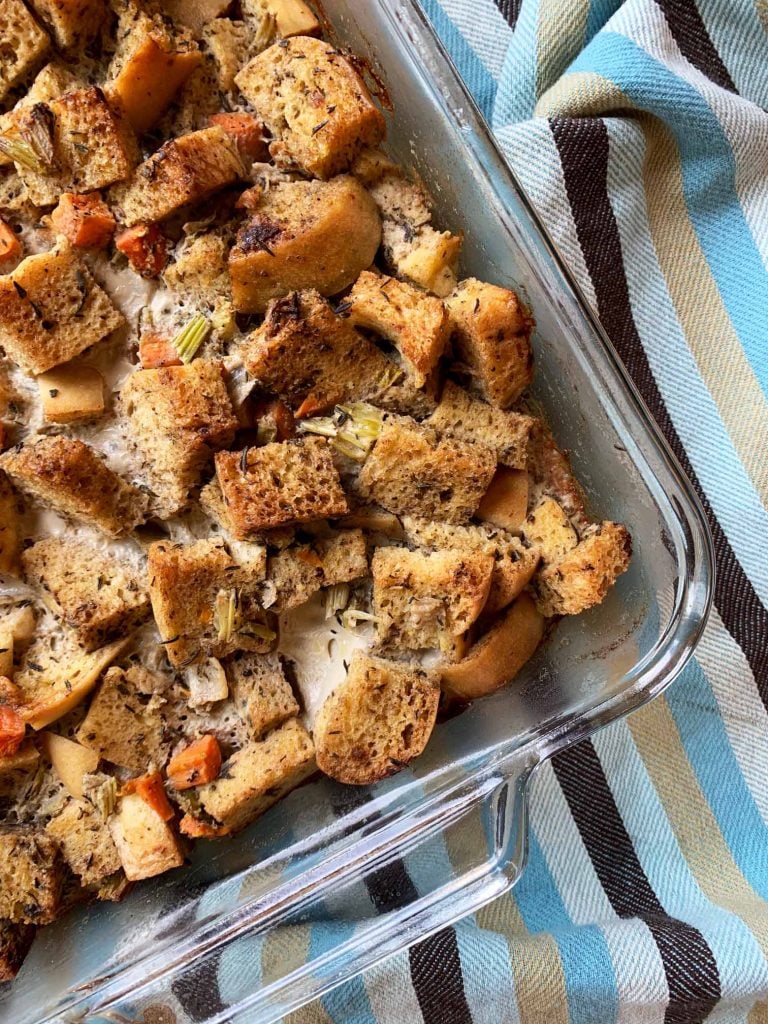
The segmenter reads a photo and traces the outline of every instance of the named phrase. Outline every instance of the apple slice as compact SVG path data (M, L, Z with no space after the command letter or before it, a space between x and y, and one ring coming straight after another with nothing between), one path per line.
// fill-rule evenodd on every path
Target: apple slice
M96 752L86 748L80 744L57 734L47 732L42 734L43 749L70 795L78 799L83 798L83 774L96 772L100 756Z
M477 518L514 533L519 533L526 516L529 497L529 479L526 471L499 466L478 508Z

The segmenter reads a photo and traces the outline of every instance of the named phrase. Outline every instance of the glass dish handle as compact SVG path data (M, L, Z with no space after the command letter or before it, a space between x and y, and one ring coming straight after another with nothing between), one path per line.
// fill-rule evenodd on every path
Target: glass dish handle
M455 783L380 828L372 824L355 846L356 872L336 873L333 856L315 866L313 880L286 898L277 928L254 907L243 906L198 938L197 947L153 975L145 973L130 990L70 1019L81 1024L241 1024L268 1024L387 957L443 929L507 891L521 877L527 846L527 792L534 764L516 759L497 766L480 782Z

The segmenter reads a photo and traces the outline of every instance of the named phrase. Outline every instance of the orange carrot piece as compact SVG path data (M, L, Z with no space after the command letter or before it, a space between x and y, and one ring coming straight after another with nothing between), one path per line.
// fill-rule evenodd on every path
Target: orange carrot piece
M241 155L253 161L265 161L269 159L269 152L268 145L264 137L262 123L252 114L241 112L218 113L211 116L208 121L212 126L219 125L234 140Z
M301 419L323 411L328 408L329 402L321 403L313 396L309 394L303 401L294 414L296 419Z
M179 823L179 831L183 834L193 838L216 838L228 835L231 830L226 826L214 826L195 818L189 814L185 814Z
M4 220L0 219L0 264L17 258L21 255L22 249L21 241L13 230Z
M87 194L79 194L63 193L51 215L51 223L57 233L65 236L72 245L83 248L105 248L109 243L116 229L116 222L108 206L101 198L99 192Z
M206 734L175 755L170 761L167 768L167 777L176 790L182 790L213 781L218 776L221 766L221 754L218 742L214 736Z
M311 550L299 550L296 557L308 565L314 568L323 568L323 560L318 554L310 549Z
M0 704L0 756L6 756L15 754L21 745L25 735L26 725L16 710L8 704Z
M166 795L162 778L159 772L153 772L127 782L122 789L123 794L135 793L145 802L166 822L174 816L174 811Z
M159 335L148 333L141 336L139 343L139 356L142 369L158 368L183 364L170 338Z
M167 264L167 240L156 224L139 224L122 231L116 236L115 243L117 249L126 255L133 270L147 278L157 277Z

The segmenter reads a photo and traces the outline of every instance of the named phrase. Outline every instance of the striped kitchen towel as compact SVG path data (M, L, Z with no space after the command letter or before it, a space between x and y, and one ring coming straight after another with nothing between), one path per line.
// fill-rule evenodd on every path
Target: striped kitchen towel
M713 614L695 659L662 699L563 755L540 772L533 787L530 862L515 892L287 1018L293 1024L561 1024L627 1022L768 1022L768 284L768 4L763 0L422 0L514 169L600 318L704 504L716 544L718 579Z

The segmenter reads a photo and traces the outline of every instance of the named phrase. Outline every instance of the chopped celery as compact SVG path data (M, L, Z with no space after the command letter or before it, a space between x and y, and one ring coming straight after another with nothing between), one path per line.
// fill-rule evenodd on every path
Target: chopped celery
M373 444L380 434L383 423L383 412L374 406L364 402L358 402L345 405L337 405L331 417L316 417L301 421L297 427L301 433L310 433L331 438L334 446L340 453L355 461L361 462L365 460Z
M339 611L345 609L349 601L350 593L350 588L348 583L339 583L326 588L324 595L324 601L325 615L326 619L333 617Z
M210 321L203 315L198 313L177 333L172 342L182 362L188 364L192 362L210 330Z
M6 156L16 164L38 173L44 173L46 168L43 162L30 143L7 134L0 134L0 152Z

